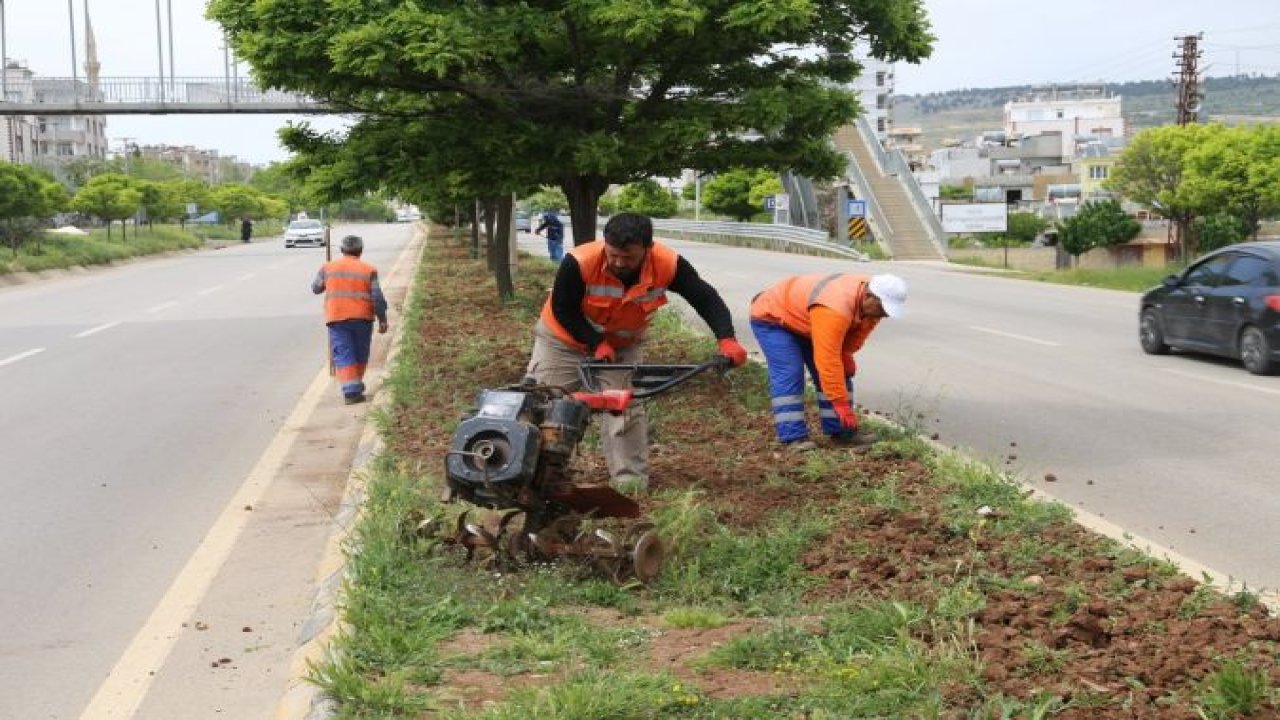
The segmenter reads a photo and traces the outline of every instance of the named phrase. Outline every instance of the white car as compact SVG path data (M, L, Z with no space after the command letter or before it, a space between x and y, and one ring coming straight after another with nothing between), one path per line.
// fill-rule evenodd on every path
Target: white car
M297 246L305 246L324 247L325 233L323 225L319 220L311 219L303 219L290 222L285 231L284 236L285 248L291 248Z

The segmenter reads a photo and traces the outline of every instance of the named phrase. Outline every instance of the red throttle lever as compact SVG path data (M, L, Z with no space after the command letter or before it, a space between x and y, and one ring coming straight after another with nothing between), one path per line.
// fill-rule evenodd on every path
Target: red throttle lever
M633 391L612 389L593 393L581 392L573 393L572 397L588 406L592 411L603 411L615 413L620 413L628 410L633 398Z

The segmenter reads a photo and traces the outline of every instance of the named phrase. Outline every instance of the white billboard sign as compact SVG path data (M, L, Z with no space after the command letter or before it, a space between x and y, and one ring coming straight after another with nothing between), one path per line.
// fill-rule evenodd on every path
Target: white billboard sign
M942 225L945 232L956 233L1007 232L1007 205L1003 203L974 203L970 204L942 204Z

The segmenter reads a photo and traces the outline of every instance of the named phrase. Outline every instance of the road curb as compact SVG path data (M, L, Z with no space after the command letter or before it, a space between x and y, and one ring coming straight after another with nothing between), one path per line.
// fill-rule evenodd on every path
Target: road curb
M1126 530L1122 527L1094 513L1072 506L1064 500L1020 477L1007 473L1000 473L1007 479L1025 489L1030 497L1042 502L1049 502L1062 506L1072 513L1073 521L1081 527L1106 537L1124 546L1138 551L1152 558L1170 563L1184 574L1225 594L1229 595L1248 589L1229 575L1213 569L1191 558L1152 540ZM916 435L938 452L986 467L992 467L958 449L943 444L924 435ZM1250 590L1271 613L1280 615L1280 590ZM900 425L883 415L875 414L876 419L902 429Z
M338 608L347 569L344 547L363 513L368 466L383 450L383 441L371 419L374 411L391 402L382 392L373 392L342 499L317 570L317 590L307 617L303 623L288 674L289 685L279 702L273 715L274 720L327 720L337 714L337 703L305 678L309 669L326 657L331 642L343 628ZM426 244L426 228L419 224L411 241L411 252L403 254L388 277L395 277L406 256L413 259L402 308L410 306L416 291L415 278ZM402 343L404 326L396 332L376 378L379 391L393 367Z

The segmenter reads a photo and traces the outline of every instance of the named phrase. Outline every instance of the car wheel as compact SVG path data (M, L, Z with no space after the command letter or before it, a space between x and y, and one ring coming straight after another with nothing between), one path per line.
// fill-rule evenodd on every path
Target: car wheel
M1271 358L1271 347L1263 332L1256 327L1250 326L1242 331L1239 342L1240 358L1246 370L1253 374L1260 375L1269 375L1276 371L1277 365Z
M1167 354L1170 348L1165 342L1159 316L1154 309L1148 308L1141 313L1140 320L1140 342L1143 350L1148 354L1158 355Z

